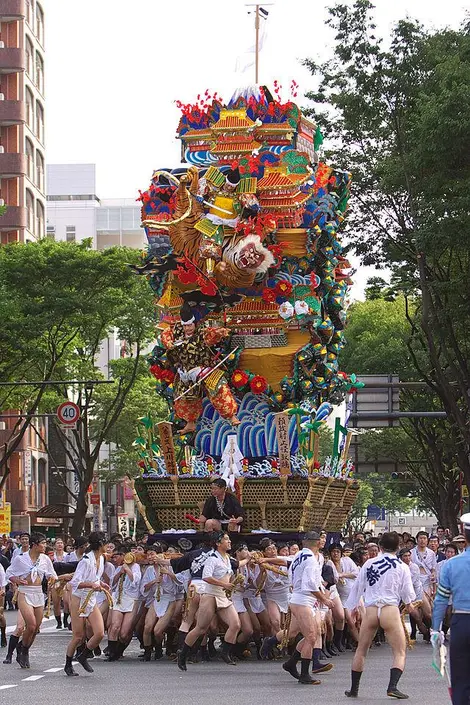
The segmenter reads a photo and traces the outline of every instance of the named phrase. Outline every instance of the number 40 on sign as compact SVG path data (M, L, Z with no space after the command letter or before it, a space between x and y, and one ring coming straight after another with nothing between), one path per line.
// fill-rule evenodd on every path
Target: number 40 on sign
M71 401L66 401L59 405L57 409L57 417L61 425L65 426L68 428L75 428L76 424L80 417L80 410L79 406L75 403Z

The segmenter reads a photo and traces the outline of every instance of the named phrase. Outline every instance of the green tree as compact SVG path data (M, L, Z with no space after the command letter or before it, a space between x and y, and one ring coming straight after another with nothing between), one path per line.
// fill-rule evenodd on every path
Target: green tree
M112 380L113 384L46 385L9 386L0 401L0 408L18 408L28 415L40 412L53 413L61 400L72 399L81 407L81 418L75 430L64 433L59 428L59 439L75 473L79 488L75 497L76 511L71 531L76 535L82 530L87 509L86 494L97 466L101 446L111 437L137 377L144 374L143 350L153 338L154 315L152 297L146 281L134 275L126 263L138 261L139 253L125 248L111 248L101 252L91 250L88 243L60 243L46 240L24 245L10 245L0 248L0 292L3 298L0 310L0 373L4 379L14 382L74 380ZM99 368L99 358L103 350L103 343L114 330L125 349L125 357L107 363L104 369ZM6 476L9 456L18 446L30 422L29 416L18 419L13 438L0 461L0 468Z
M393 513L407 513L416 505L416 501L414 497L410 496L410 486L397 482L391 478L378 473L369 473L361 478L360 488L348 519L346 529L352 528L355 531L362 531L368 521L367 514L367 509L369 505L373 505L383 508L388 512Z
M413 302L406 314L411 328L408 350L418 373L441 402L457 439L455 450L458 465L470 484L470 386L469 351L470 298L468 294L470 259L468 214L470 210L470 35L468 24L460 30L427 31L417 22L408 19L398 22L385 42L378 37L373 18L373 5L367 0L355 0L352 6L341 3L331 8L328 23L336 33L332 58L321 65L309 59L304 62L318 78L318 88L307 95L316 104L314 110L333 148L327 155L333 162L352 171L354 176L349 237L366 264L387 265L392 269L392 286ZM418 353L426 351L425 364Z
M457 431L454 425L441 418L414 417L400 420L400 427L373 430L360 436L360 445L366 461L387 457L404 465L414 482L407 485L408 492L417 499L420 508L434 512L440 523L456 531L459 508L459 470L456 460L455 445L458 440ZM415 381L420 380L408 347L412 333L411 327L405 315L405 302L403 296L399 296L391 302L378 297L351 305L347 334L348 344L343 351L341 362L344 369L353 369L359 374L397 374L400 380ZM413 412L442 410L441 400L427 387L411 386L400 389L400 410ZM419 354L422 364L426 364L427 350L420 350Z

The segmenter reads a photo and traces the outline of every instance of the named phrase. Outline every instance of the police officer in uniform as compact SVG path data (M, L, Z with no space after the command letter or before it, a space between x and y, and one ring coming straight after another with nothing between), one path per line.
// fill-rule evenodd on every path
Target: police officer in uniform
M440 578L434 605L432 621L431 640L434 646L443 643L444 639L441 627L449 600L452 595L452 610L450 652L450 663L452 694L453 705L467 705L470 701L470 590L470 512L459 518L463 525L466 544L466 548L464 552L445 563L440 574Z

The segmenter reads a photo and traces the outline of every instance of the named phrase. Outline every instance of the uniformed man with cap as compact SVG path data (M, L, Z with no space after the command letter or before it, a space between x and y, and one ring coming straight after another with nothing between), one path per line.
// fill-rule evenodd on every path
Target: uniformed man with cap
M434 605L432 623L431 640L434 646L444 643L444 636L440 629L450 597L452 596L452 609L450 655L450 663L452 694L453 705L467 705L470 701L470 590L470 512L459 518L463 525L466 547L464 552L445 563L442 569Z

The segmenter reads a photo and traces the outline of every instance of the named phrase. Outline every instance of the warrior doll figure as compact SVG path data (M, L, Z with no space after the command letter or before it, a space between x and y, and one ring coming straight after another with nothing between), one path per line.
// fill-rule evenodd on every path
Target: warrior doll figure
M181 321L161 333L161 341L167 352L167 359L170 365L176 368L177 372L174 389L175 402L174 407L176 415L187 423L179 433L190 433L195 431L197 421L202 413L202 398L205 391L214 407L222 417L237 425L239 421L236 416L237 404L221 368L213 370L215 354L210 347L229 335L230 331L225 328L205 328L197 326L190 306L186 302L181 309Z

